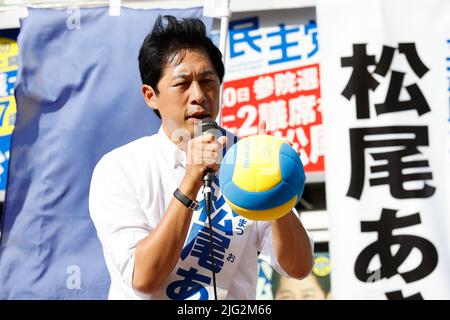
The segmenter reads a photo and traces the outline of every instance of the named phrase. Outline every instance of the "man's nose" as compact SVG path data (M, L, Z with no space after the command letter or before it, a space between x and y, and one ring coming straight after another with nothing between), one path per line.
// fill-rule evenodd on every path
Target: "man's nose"
M194 81L192 84L191 90L190 99L191 104L195 104L203 106L206 102L206 96L204 91L199 82Z

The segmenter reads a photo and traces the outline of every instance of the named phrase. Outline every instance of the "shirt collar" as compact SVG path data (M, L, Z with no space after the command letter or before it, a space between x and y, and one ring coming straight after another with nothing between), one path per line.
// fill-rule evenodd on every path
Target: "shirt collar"
M179 166L186 167L186 152L182 151L176 144L171 141L164 131L162 125L161 126L157 134L157 141L158 145L169 164L171 168L176 168Z

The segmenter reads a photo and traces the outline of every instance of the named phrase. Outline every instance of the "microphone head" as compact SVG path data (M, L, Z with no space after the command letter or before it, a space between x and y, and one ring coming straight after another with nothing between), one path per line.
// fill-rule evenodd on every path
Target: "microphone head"
M195 132L195 136L204 135L202 134L209 133L213 135L214 135L216 139L217 139L223 135L223 134L220 127L213 119L209 118L205 118L198 122Z
M213 119L209 118L205 118L198 122L197 132L200 134L203 134L207 132L209 131L207 130L218 130L219 128L219 127L215 121Z

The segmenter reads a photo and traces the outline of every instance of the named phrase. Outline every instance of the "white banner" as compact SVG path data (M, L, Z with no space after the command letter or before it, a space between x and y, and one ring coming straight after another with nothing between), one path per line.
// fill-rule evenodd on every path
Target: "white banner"
M318 0L317 9L320 48L322 101L326 144L325 158L327 206L330 216L332 276L333 298L340 299L450 299L450 201L448 157L448 118L447 41L450 35L450 1L446 0Z

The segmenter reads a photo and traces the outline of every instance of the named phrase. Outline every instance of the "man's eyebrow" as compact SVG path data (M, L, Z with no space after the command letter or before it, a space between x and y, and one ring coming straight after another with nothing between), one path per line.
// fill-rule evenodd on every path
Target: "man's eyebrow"
M199 75L201 76L205 76L214 75L216 74L213 70L209 69L205 69L207 70L203 70L202 73L201 71Z
M214 75L216 74L214 70L208 69L204 70L199 73L199 76L203 77L207 76ZM187 73L179 73L181 74L176 74L172 79L172 80L187 79L191 76Z
M186 79L190 76L186 73L182 73L175 75L172 79L172 80L185 79Z

